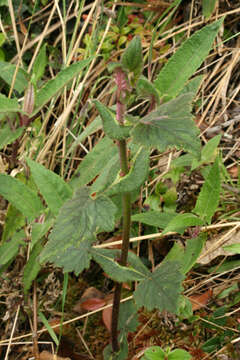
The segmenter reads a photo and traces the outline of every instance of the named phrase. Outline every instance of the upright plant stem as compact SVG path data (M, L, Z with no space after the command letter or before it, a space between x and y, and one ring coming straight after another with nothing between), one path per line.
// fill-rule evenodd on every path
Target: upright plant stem
M122 245L121 256L119 263L126 267L128 254L130 233L131 217L131 193L126 193L122 195L123 215ZM111 329L112 337L112 348L113 352L119 352L118 333L118 324L119 312L121 296L122 284L120 283L116 283L113 302L112 319ZM120 140L118 144L119 148L120 165L121 169L121 175L124 176L128 173L128 166L127 145L125 140Z
M38 307L37 302L37 284L36 280L34 280L33 285L33 337L33 350L34 356L36 360L40 360L38 344L37 325L38 321L37 316L37 311Z

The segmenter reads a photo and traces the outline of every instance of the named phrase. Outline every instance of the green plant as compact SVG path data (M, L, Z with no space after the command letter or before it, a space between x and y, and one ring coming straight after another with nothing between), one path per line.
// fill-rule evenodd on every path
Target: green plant
M62 267L65 272L73 271L77 274L88 268L92 259L99 263L105 272L116 282L112 316L112 344L104 350L105 359L126 359L128 350L127 345L127 333L134 330L137 325L136 314L139 307L144 306L150 310L156 308L179 314L187 307L183 300L181 283L185 275L195 263L205 239L202 233L197 237L189 240L185 250L175 245L160 265L152 273L134 253L129 251L129 241L131 225L131 207L141 186L148 177L150 149L156 149L161 152L168 148L184 149L199 161L200 147L199 132L192 119L191 106L195 93L187 89L198 89L192 85L195 79L186 84L209 52L222 20L207 26L189 38L163 68L153 84L143 76L143 60L140 37L135 37L124 52L119 63L111 64L110 68L116 85L116 108L110 108L96 100L92 100L100 115L105 136L82 161L72 180L68 184L59 176L27 156L26 163L30 170L30 177L15 178L5 174L0 174L0 192L11 204L9 212L18 212L19 218L15 224L7 224L4 231L0 257L1 271L5 269L15 257L19 246L26 246L24 227L25 222L32 227L31 254L25 269L24 288L26 293L40 270L40 264L48 261ZM19 113L20 125L13 132L8 124L3 130L8 134L8 143L17 140L43 106L53 97L81 70L90 63L88 59L63 69L56 77L34 93L33 89L43 70L36 66L34 75L26 93L24 107L20 107L16 99L9 99L2 94L0 98L1 112L7 116ZM164 229L163 233L170 231L183 233L187 227L203 225L210 222L218 204L220 188L218 157L206 176L206 180L192 214L178 214L174 212L154 213L157 225ZM112 232L117 222L122 216L122 250L102 249L94 245L100 232ZM127 115L127 109L136 97L135 88L145 97L149 99L149 112L143 117ZM122 283L128 281L138 281L138 285L133 294L134 300L120 307ZM43 247L44 236L54 225L47 244ZM209 202L209 193L215 189L213 202ZM38 194L38 190L44 198L44 206ZM44 58L44 47L38 58ZM200 52L196 55L195 50L197 45ZM14 125L18 122L15 116ZM154 108L162 100L162 104ZM7 144L3 140L2 147Z
M165 351L161 349L161 348L157 346L152 346L154 347L151 347L144 352L144 356L140 359L145 360L189 360L192 358L190 354L184 350L178 349L171 351L168 349Z

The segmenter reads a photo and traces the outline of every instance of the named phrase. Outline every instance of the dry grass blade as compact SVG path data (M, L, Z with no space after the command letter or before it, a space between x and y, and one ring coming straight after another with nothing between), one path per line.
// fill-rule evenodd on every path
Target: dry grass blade
M4 360L8 360L8 356L10 351L12 342L14 338L13 337L15 329L19 314L20 308L20 304L17 309L17 310L14 321L11 333L11 335L8 341L7 340L8 345Z

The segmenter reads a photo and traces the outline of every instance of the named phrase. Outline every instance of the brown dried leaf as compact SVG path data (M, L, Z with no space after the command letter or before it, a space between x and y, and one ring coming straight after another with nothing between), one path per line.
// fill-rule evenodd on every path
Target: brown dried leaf
M106 302L104 299L95 298L91 298L81 303L81 308L86 310L91 311L96 310L104 306Z
M199 295L193 295L188 297L188 298L192 304L192 310L195 311L204 307L205 307L211 298L213 292L211 288L204 293Z
M105 308L102 312L102 319L105 326L109 332L111 332L111 328L112 314L112 305L111 307ZM106 304L112 304L113 300L113 294L109 294L106 298Z
M105 296L106 295L94 287L88 287L90 288L86 289L79 301L76 304L73 309L76 312L81 313L79 314L85 313L87 309L86 308L83 304L87 304L85 303L90 299L99 299L95 301L96 302L99 300L104 300ZM105 301L104 304L101 306L105 305ZM92 301L94 302L94 300ZM99 308L98 306L97 308Z

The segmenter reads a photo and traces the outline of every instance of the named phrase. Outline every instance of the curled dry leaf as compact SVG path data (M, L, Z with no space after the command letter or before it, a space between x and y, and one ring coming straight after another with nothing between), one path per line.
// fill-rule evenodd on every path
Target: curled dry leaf
M82 314L86 312L86 310L90 311L95 310L105 305L105 294L100 291L94 287L88 287L90 288L86 289L79 301L76 304L73 309L76 312Z
M204 293L199 295L193 295L188 297L192 305L192 310L195 311L200 309L206 306L210 299L211 299L213 291L212 290L211 288Z
M81 303L81 308L85 310L92 311L96 310L102 307L106 304L106 301L103 299L95 298L91 298Z
M40 354L40 360L72 360L68 357L66 358L64 357L65 358L55 355L54 355L51 353L47 351L42 351Z

